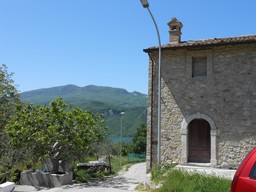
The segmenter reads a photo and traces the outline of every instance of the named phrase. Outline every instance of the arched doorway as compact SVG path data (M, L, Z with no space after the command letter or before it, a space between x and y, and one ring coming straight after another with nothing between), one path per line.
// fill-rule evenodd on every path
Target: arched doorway
M190 123L194 120L200 119L208 122L210 126L210 163L212 167L215 167L217 164L217 153L216 155L217 147L217 128L214 121L211 117L206 114L204 114L199 112L197 113L196 113L185 116L181 124L181 142L182 146L181 157L181 163L183 163L185 164L189 162L188 158L189 154L189 130L188 128Z
M206 163L210 163L211 155L211 145L210 132L211 128L209 124L206 120L202 119L194 119L189 123L188 128L188 162Z

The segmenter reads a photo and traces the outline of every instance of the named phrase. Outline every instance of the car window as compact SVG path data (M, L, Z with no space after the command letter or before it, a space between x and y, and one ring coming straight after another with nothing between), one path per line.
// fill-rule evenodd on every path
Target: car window
M255 163L250 173L250 178L255 179L256 179L256 163Z

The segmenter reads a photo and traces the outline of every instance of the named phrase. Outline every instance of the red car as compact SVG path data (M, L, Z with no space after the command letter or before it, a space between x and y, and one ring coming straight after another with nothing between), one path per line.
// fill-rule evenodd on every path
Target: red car
M256 192L256 147L252 149L244 159L239 166L235 174L231 185L231 189L230 192Z

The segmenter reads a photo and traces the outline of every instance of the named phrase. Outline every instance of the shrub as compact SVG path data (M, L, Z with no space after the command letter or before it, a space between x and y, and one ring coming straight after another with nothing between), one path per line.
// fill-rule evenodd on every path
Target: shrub
M20 178L21 170L17 169L12 169L10 172L8 179L10 181L17 183L19 183Z

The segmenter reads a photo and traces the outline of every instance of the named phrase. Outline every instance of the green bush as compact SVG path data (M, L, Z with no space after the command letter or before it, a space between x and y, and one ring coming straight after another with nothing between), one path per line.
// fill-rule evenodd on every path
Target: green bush
M10 170L9 171L5 170L4 170L0 168L0 183L3 182L5 182L5 180L11 181L17 183L19 183L20 177L20 173L21 173L20 169L13 168Z
M4 171L3 173L0 169L0 185L3 181L4 183L5 177Z
M21 170L17 169L12 169L10 172L9 177L8 175L8 180L16 183L19 183L20 178Z

